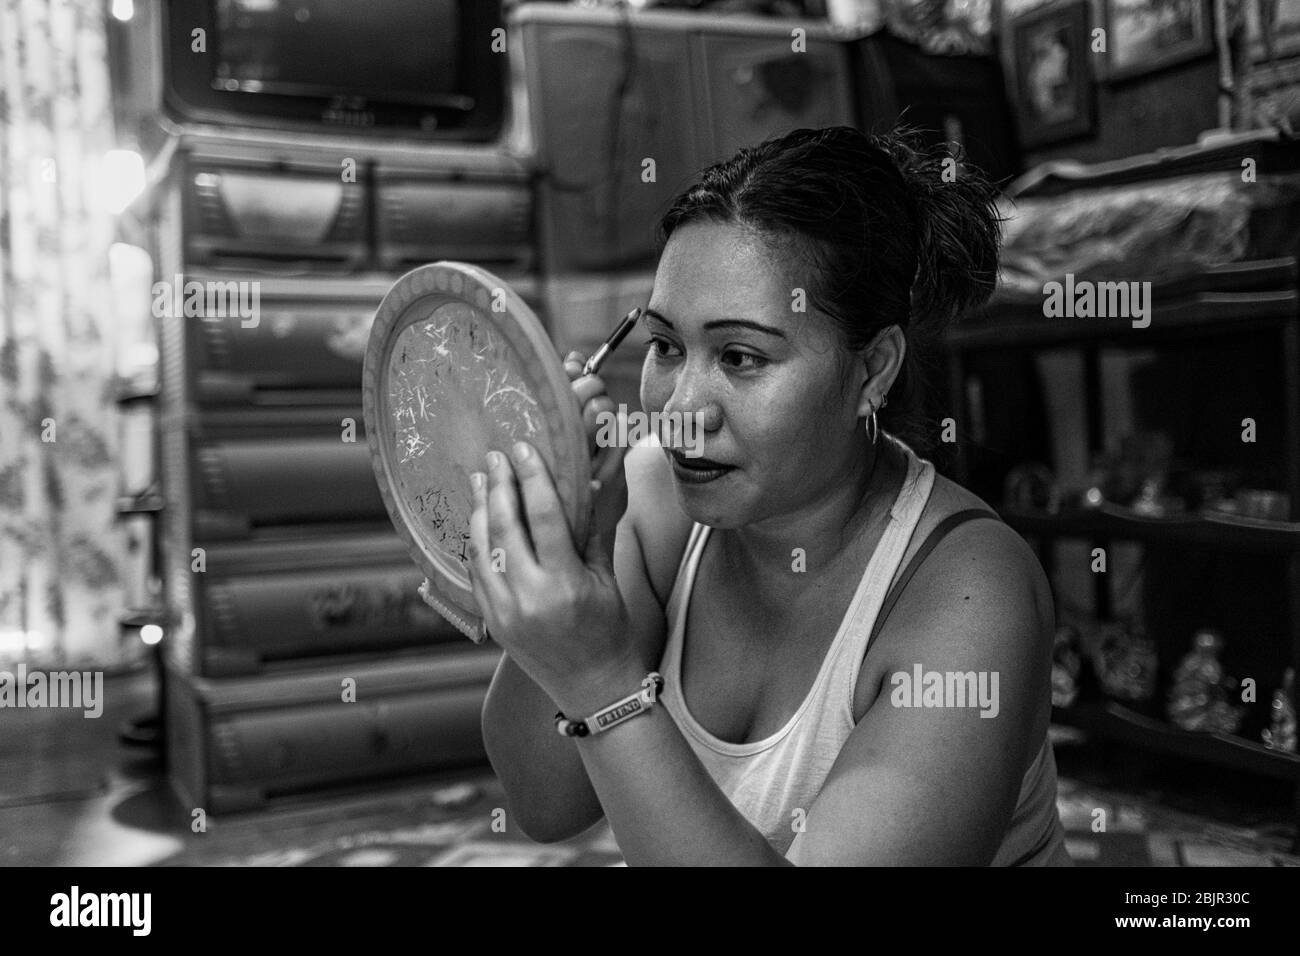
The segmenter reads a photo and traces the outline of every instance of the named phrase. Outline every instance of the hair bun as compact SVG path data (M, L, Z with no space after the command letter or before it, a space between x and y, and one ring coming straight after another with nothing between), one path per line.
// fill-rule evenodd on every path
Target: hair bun
M1002 220L997 205L998 190L978 168L963 163L964 154L958 144L923 145L916 129L901 128L886 136L871 135L870 142L892 160L916 206L918 268L912 287L912 317L941 325L986 302L996 286Z

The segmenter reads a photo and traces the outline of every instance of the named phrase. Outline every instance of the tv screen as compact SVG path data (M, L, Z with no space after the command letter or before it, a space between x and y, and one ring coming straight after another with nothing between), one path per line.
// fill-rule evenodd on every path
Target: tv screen
M504 116L507 59L493 48L495 29L501 26L502 8L497 0L173 0L165 5L168 67L167 101L182 120L278 128L347 128L350 132L486 141L497 136Z
M474 99L457 88L459 75L458 42L460 27L457 0L385 0L381 17L354 0L216 0L216 43L213 85L217 90L301 96L343 94L417 105L441 105L470 109Z

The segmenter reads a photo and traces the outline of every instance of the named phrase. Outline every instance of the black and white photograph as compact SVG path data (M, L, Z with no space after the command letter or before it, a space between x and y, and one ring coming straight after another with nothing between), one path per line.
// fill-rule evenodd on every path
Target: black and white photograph
M1088 4L1083 0L1073 0L1067 4L1045 8L1013 22L1013 42L1020 140L1027 145L1040 146L1050 142L1075 137L1091 131L1093 123L1093 73L1090 61Z
M1111 78L1120 79L1159 69L1208 52L1213 44L1212 0L1106 0L1107 16L1107 40L1112 45Z
M268 868L1045 867L1090 871L1089 926L1236 933L1269 923L1241 873L1300 866L1296 672L1300 660L1300 22L1286 0L0 0L0 865L30 872L43 894L32 925L170 936L174 892L260 893ZM997 888L954 874L950 893L1018 919ZM1067 884L1036 880L1034 906L1050 907ZM306 875L275 880L285 893L315 893Z

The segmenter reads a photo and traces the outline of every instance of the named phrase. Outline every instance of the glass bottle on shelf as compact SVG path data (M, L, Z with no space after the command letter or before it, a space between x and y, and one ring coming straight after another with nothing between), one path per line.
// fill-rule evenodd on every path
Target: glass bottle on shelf
M1296 753L1297 747L1297 715L1293 701L1295 670L1289 667L1285 671L1282 687L1274 690L1270 707L1270 725L1262 731L1261 736L1266 747L1270 749Z
M1053 707L1068 708L1073 704L1079 693L1079 683L1082 665L1081 639L1078 629L1067 624L1057 628L1054 639L1052 671L1051 670L1052 701Z
M1227 676L1220 658L1224 644L1222 636L1212 630L1202 629L1195 634L1192 649L1182 659L1175 670L1168 697L1168 716L1171 722L1184 730L1202 732L1234 733L1241 724L1242 711L1229 703L1229 693L1237 683Z

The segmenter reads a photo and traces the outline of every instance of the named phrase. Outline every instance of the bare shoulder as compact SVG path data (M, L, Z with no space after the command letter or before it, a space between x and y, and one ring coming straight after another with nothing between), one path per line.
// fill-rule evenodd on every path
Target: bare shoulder
M855 711L860 717L877 695L888 675L918 659L949 662L958 670L963 661L979 660L990 666L1019 672L1028 680L1050 664L1050 643L1055 611L1049 584L1035 553L1017 532L998 518L987 502L949 479L936 475L931 499L904 558L906 563L944 517L971 508L990 511L991 520L969 520L951 529L922 562L893 609L860 676Z
M994 509L977 495L941 475L936 475L928 512L911 545L916 549L939 522L956 511L972 508L990 511L991 519L967 521L950 530L920 566L908 589L913 593L900 599L897 611L902 622L936 597L945 597L951 614L961 616L983 606L996 607L1002 616L1037 623L1052 623L1054 607L1049 584L1035 553L1020 534L996 516Z
M646 579L662 609L666 606L693 524L678 503L670 467L664 452L657 446L643 444L630 448L625 458L625 471L628 488L628 508L626 517L639 548Z
M933 576L937 570L950 574L964 568L972 569L964 573L978 575L980 571L1008 571L1031 578L1043 587L1042 596L1050 600L1050 592L1037 557L1021 535L997 517L995 509L974 493L941 475L936 474L929 504L913 538L909 552L919 548L934 527L951 514L968 509L984 510L990 512L991 520L977 520L966 522L949 531L923 564Z

